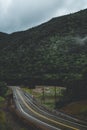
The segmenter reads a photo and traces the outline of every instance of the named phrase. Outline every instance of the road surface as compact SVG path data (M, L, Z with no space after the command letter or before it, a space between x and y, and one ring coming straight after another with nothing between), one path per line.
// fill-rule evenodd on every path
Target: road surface
M46 110L41 106L37 104L37 103L31 95L23 91L22 90L21 88L17 87L12 87L13 95L13 99L15 103L15 107L16 109L22 117L24 117L27 121L32 122L32 123L40 128L42 128L44 130L87 130L87 126L79 123L76 122L78 121L73 120L73 121L67 118L68 119L64 119L63 117L55 115L56 114L51 113Z

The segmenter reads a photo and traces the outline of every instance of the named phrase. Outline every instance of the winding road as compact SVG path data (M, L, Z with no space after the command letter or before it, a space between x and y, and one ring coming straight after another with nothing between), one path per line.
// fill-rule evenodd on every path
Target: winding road
M87 130L87 126L80 123L73 119L74 120L71 120L67 118L67 119L62 117L49 112L42 107L43 106L38 105L38 104L31 95L25 92L19 87L11 87L11 88L13 92L13 99L15 103L15 108L21 116L25 118L28 121L33 123L31 124L33 124L44 130Z

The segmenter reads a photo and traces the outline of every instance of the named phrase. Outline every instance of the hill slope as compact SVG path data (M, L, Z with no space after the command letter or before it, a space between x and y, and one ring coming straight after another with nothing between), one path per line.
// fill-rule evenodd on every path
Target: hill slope
M68 87L69 86L68 90L72 88L75 93L73 97L77 96L77 92L79 88L78 96L79 95L78 97L86 97L86 91L82 92L81 94L82 89L87 90L86 86L87 80L86 82L87 76L87 37L86 39L87 33L87 9L86 9L76 13L56 18L54 18L46 23L43 24L34 28L22 32L18 32L8 35L0 33L0 79L6 81L7 83L11 83L12 82L16 84L49 84L60 85Z

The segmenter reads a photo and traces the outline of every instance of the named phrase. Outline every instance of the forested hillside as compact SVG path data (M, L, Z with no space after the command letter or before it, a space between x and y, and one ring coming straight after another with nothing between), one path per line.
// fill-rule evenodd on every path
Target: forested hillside
M86 91L87 93L87 9L86 9L76 13L63 16L62 17L54 18L46 23L26 31L13 33L14 34L8 34L0 33L0 80L4 81L10 84L28 84L32 86L36 84L42 84L59 85L67 87L67 93L74 99L82 98L86 98L87 96Z

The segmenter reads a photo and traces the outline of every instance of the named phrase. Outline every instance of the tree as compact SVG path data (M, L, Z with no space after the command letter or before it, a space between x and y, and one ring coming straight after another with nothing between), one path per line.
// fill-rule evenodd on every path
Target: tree
M5 82L0 82L0 96L5 96L5 95L7 91L7 86Z

